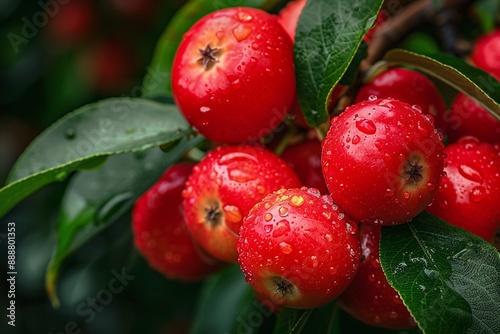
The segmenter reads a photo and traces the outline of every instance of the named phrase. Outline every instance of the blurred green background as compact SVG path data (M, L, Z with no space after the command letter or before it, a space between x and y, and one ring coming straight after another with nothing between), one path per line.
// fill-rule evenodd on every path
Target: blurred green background
M166 24L183 2L182 0L44 0L38 1L0 0L0 181L3 185L14 162L29 142L46 127L65 114L85 104L111 96L137 96L141 82L153 53L155 44ZM193 302L199 290L199 285L171 282L149 268L133 249L130 221L127 215L72 255L64 265L58 292L61 304L59 309L52 308L45 293L44 276L55 239L55 228L61 196L66 182L48 186L29 197L8 214L0 223L0 254L2 258L0 307L1 311L0 333L185 333L193 313ZM16 222L16 328L8 326L6 317L7 297L6 273L7 251L6 242L7 222ZM120 275L123 281L118 292L109 294L109 283ZM94 298L99 298L108 305L93 304Z

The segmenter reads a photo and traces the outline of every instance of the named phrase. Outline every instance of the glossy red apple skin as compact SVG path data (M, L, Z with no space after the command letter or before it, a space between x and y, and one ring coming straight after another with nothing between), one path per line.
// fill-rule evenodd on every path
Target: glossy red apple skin
M489 33L482 36L475 42L474 47L470 56L473 63L478 67L489 73L493 76L498 80L500 80L500 29L497 28Z
M402 224L410 220L427 207L436 193L444 166L443 145L440 137L432 123L432 119L426 117L415 107L394 99L378 99L374 98L347 107L343 113L332 119L330 128L322 144L322 165L325 181L335 202L351 217L363 223L385 225L393 225Z
M450 143L458 141L461 137L468 136L473 136L479 139L480 141L492 143L500 142L500 122L477 102L470 97L460 92L453 101L447 119L449 123L448 139Z
M356 97L355 102L360 102L367 99L372 95L382 98L393 98L412 105L417 105L421 108L423 113L431 115L434 119L434 124L437 129L443 133L447 132L446 111L446 106L440 93L431 81L423 74L404 68L392 68L380 74L360 89Z
M431 206L427 207L427 211L452 224L465 229L492 243L495 235L500 225L500 143L492 144L481 142L476 137L464 137L457 142L452 144L445 148L447 166L445 168L446 175L442 178L439 189Z
M296 89L293 50L293 44L288 35L278 21L277 16L254 8L235 7L219 10L207 15L192 26L184 36L174 58L172 69L172 88L175 101L189 123L208 139L222 143L254 142L268 134L275 129L291 110L296 97ZM212 53L213 60L202 54Z
M295 173L283 160L273 153L261 147L245 145L234 145L230 146L219 146L196 165L186 184L186 187L182 194L184 199L183 203L187 225L192 234L208 253L221 260L229 262L237 262L236 242L243 219L252 207L270 192L287 187L301 187L301 182Z
M194 164L184 163L175 165L166 170L159 180L142 195L135 203L132 215L132 225L134 236L134 244L136 248L145 258L150 266L168 278L183 281L196 281L201 280L222 268L223 263L214 259L207 254L195 243L188 230L184 220L182 209L182 198L181 194L184 184L192 170Z
M328 193L325 181L323 177L321 165L321 143L318 139L314 138L299 143L287 146L281 155L281 158L287 162L290 167L294 170L304 186L318 189L322 193Z
M352 282L343 294L338 299L340 306L353 317L362 322L374 326L389 329L408 329L416 326L415 321L402 301L397 291L390 286L382 270L380 263L379 250L380 237L382 226L366 225L361 225L360 232L363 260Z
M305 7L307 0L295 0L289 2L278 14L280 23L284 28L292 40L293 42L295 39L295 33L298 21L304 7Z
M238 260L247 280L258 293L277 304L286 307L303 309L317 307L333 300L346 289L356 273L361 257L357 224L341 211L328 195L321 195L317 189L302 187L303 188L282 189L268 195L252 208L244 220L237 245L239 256Z

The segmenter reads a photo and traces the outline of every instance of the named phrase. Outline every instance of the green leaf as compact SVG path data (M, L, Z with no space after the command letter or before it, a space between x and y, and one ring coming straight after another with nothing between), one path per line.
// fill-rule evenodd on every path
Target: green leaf
M176 50L182 39L183 34L197 21L208 13L221 9L236 6L258 7L262 6L266 1L262 0L238 0L240 1L222 0L209 1L203 0L191 0L182 7L169 22L158 41L153 56L151 63L148 68L142 84L142 94L146 97L152 97L165 95L172 93L170 78L171 69Z
M469 96L475 99L496 118L500 121L500 82L490 75L482 70L468 64L459 58L442 53L437 53L430 55L423 55L399 49L389 51L384 57L384 61L390 66L408 65L440 80Z
M57 307L56 285L62 263L69 255L131 208L136 199L146 191L160 176L168 167L174 163L189 149L204 139L199 136L191 139L184 138L171 150L167 153L162 152L159 148L154 148L144 152L127 153L110 157L101 169L85 172L81 172L73 177L68 184L61 203L60 215L57 224L57 240L54 251L46 272L46 289L53 305Z
M326 102L332 89L344 75L354 58L364 36L375 21L383 1L379 0L368 1L362 0L318 0L307 2L299 19L296 31L295 50L295 59L297 86L301 107L308 123L313 126L317 126L328 120L328 116Z
M65 116L48 128L35 139L22 154L14 166L4 188L0 189L0 218L21 200L42 187L50 183L64 180L73 171L79 169L87 169L101 163L108 155L144 150L177 140L190 134L192 130L175 107L141 99L121 98L114 98L85 106Z
M380 258L383 270L389 282L400 294L403 301L424 333L500 333L500 323L497 318L500 313L500 256L496 249L482 239L462 229L453 226L425 212L415 218L412 222L398 226L383 228L380 247Z
M271 311L264 309L254 297L251 286L245 282L245 277L238 265L232 265L221 273L210 277L204 285L202 289L195 318L190 333L194 334L217 333L257 333L257 328L261 326L265 319L273 315ZM249 313L255 312L255 316L249 317Z
M323 306L314 309L300 310L284 308L278 315L277 321L272 334L297 334L302 333L306 334L310 333L333 334L340 334L340 312L338 312L338 307L334 301Z

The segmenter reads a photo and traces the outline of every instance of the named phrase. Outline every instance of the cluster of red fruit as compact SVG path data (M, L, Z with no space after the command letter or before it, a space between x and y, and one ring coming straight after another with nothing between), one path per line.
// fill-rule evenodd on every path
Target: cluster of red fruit
M293 35L297 20L305 1L298 1L283 10L279 17L252 8L231 8L209 14L195 24L184 37L173 64L172 85L176 103L189 123L216 146L200 162L173 165L136 203L133 214L133 225L136 245L152 266L172 279L189 280L201 279L222 268L225 263L238 263L258 296L283 307L314 308L338 298L341 306L355 317L369 324L390 328L408 328L416 325L396 291L389 285L380 266L379 243L381 228L406 223L425 209L492 242L500 221L500 154L498 121L490 120L492 144L470 136L444 147L443 138L457 132L456 124L448 121L460 107L454 107L449 115L436 87L423 75L406 69L391 69L378 76L359 91L356 102L331 120L330 128L322 141L311 139L288 147L280 157L268 149L259 139L272 134L297 103L293 58ZM479 130L462 127L464 135L478 135Z

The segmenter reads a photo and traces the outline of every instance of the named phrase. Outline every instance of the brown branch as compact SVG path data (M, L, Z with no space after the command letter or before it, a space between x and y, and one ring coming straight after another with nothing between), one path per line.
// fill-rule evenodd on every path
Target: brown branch
M426 22L435 25L438 30L438 35L444 42L444 50L449 53L466 52L470 46L466 45L463 40L458 37L458 32L454 29L454 24L457 20L457 16L475 0L442 0L441 7L435 7L433 0L422 0L411 3L407 6L399 13L388 20L376 31L368 48L368 56L361 64L360 68L362 75L375 63L382 58L386 52L420 26Z

